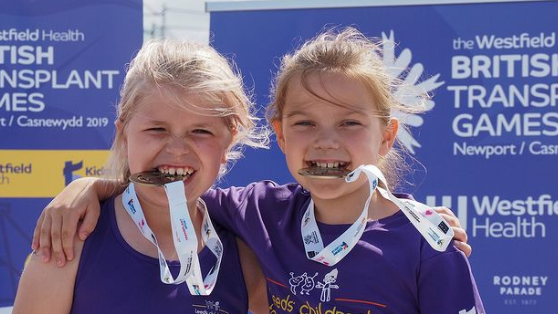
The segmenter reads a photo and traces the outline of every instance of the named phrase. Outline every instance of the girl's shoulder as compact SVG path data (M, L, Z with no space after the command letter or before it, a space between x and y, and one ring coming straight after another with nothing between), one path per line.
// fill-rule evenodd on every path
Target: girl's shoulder
M217 187L208 190L203 196L204 199L219 198L228 198L229 200L234 199L240 202L249 199L263 201L267 200L274 201L278 201L291 199L294 197L299 197L309 196L309 193L304 190L298 183L279 184L270 180L263 180L261 181L253 182L245 186L233 186L226 188Z

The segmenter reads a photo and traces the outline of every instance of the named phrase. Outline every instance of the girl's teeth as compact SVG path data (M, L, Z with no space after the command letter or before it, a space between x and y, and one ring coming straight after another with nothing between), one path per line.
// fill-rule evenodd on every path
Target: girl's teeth
M190 175L195 171L191 168L168 168L160 167L156 169L162 173L168 175L177 175L179 176Z
M347 163L339 162L332 162L328 163L324 162L313 162L310 164L314 167L325 168L341 168L345 166L346 164Z

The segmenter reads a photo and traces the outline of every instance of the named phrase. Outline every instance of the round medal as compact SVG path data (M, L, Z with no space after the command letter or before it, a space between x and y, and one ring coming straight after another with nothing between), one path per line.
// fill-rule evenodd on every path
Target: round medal
M298 170L298 174L309 177L327 179L334 179L345 178L351 171L344 169L331 168L317 167L310 168L305 168Z
M142 172L131 175L129 180L135 183L141 184L161 186L165 185L165 184L177 181L181 181L186 177L183 175L175 175L165 174L158 171L145 171L147 172Z

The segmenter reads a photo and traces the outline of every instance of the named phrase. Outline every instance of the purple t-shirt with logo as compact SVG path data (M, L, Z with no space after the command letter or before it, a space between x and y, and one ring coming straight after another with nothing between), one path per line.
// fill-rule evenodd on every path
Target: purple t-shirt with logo
M268 180L251 184L247 187L211 190L203 196L213 220L236 234L250 246L258 258L267 281L270 313L346 314L399 313L404 314L421 313L462 314L485 313L468 261L464 254L451 245L445 252L438 252L431 248L401 211L381 220L368 222L362 237L348 255L332 268L307 259L301 235L301 220L310 200L310 195L299 184L278 185ZM325 246L343 233L350 225L327 225L317 222Z
M202 314L247 313L248 309L247 294L238 254L235 237L215 224L216 229L224 247L220 272L215 288L210 296L191 296L185 283L175 285L162 283L160 279L159 263L158 259L144 255L136 251L124 240L117 226L113 197L103 203L99 221L95 230L86 240L82 252L74 290L74 297L71 314L127 313L142 314L161 313ZM204 276L215 263L216 258L206 246L198 255ZM179 273L180 265L179 261L168 261L169 268L175 277Z

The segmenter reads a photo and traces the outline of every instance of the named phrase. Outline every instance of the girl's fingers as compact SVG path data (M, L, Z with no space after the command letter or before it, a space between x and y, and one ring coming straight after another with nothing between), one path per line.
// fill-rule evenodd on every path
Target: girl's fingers
M60 216L55 215L51 220L51 242L52 252L58 266L64 266L66 259L62 247L61 231L62 225L62 221Z
M454 240L454 245L460 250L468 257L472 254L472 247L468 244L460 241Z
M33 251L37 251L39 249L40 245L39 246L41 228L44 220L44 215L45 217L44 210L39 217L36 225L33 232L32 244L31 247Z
M51 223L49 215L45 215L42 223L40 226L39 252L41 256L42 262L46 262L50 261L51 245Z
M100 202L95 202L89 205L91 209L86 211L81 225L79 228L79 233L78 235L80 239L84 241L87 237L94 229L98 221L100 214Z
M66 257L68 261L74 260L74 246L75 236L80 219L79 214L72 211L68 211L63 217L61 230L62 242L62 250Z

